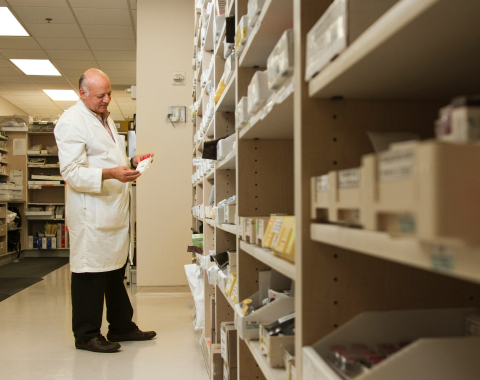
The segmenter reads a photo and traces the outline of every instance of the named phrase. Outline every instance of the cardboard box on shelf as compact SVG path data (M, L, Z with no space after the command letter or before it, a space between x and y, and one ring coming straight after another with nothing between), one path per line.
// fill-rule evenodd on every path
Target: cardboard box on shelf
M224 363L223 373L224 375L223 380L237 380L237 367L229 367L227 363Z
M211 358L210 366L211 370L210 373L210 379L213 380L223 380L223 360L221 354L221 344L211 344L210 349L210 360Z
M230 368L237 368L237 333L234 322L222 322L220 326L221 326L221 349L222 357L226 364Z
M210 295L210 308L211 326L212 326L211 331L212 343L217 343L215 337L215 325L216 327L215 313L216 309L215 308L215 295Z
M285 368L285 362L284 358L286 350L294 347L295 343L295 335L287 336L270 336L268 332L269 331L265 329L265 325L261 325L259 337L260 337L260 345L263 352L267 357L268 362L271 367L276 368Z

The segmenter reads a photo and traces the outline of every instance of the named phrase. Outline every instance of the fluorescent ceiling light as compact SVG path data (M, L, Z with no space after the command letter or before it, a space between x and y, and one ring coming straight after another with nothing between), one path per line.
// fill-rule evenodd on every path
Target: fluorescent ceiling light
M10 59L15 65L27 75L33 75L56 76L62 76L59 72L53 65L49 60L27 59Z
M7 7L0 7L0 35L3 36L30 36Z
M79 98L75 91L71 90L43 90L52 100L57 101L75 101Z

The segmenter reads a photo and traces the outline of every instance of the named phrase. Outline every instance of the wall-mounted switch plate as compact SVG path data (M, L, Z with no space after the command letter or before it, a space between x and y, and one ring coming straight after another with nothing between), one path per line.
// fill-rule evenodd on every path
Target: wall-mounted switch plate
M172 106L168 108L168 113L170 116L170 121L173 122L186 122L186 107L182 106Z

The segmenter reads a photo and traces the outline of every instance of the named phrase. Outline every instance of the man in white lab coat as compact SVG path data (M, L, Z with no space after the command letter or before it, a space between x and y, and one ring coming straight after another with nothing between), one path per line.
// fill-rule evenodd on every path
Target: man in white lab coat
M120 347L119 341L152 339L157 333L140 331L132 320L133 310L123 282L127 258L131 249L130 203L131 182L140 176L140 172L133 170L146 155L138 155L129 160L121 144L114 124L107 109L111 99L111 85L106 74L96 69L89 69L80 78L79 89L81 99L61 116L55 128L55 135L58 147L61 173L66 183L66 218L70 239L70 265L72 273L72 325L76 348L99 352L116 352ZM108 341L100 333L104 300L109 324Z

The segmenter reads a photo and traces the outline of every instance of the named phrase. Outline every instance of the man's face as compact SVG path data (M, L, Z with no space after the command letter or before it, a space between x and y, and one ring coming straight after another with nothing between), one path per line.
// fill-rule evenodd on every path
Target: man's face
M91 110L98 114L102 114L106 113L109 104L111 100L111 92L112 92L109 80L100 76L96 76L93 80L89 80L89 89L88 94L82 89L80 89L80 94L81 98L86 106Z

